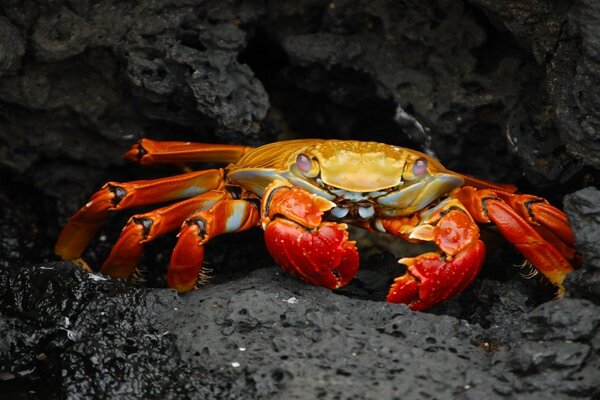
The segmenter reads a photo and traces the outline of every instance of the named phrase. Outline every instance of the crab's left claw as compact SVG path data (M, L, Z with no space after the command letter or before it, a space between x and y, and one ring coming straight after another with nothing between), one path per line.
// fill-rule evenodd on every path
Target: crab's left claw
M298 276L312 284L333 289L346 285L356 274L359 264L359 256L354 242L348 240L347 225L321 221L322 213L335 205L322 198L312 195L301 189L282 182L275 182L268 187L263 198L263 227L265 231L265 241L268 249L277 264L294 276Z
M469 285L479 272L485 256L485 248L481 240L476 240L449 260L438 252L426 253L414 258L406 258L399 260L399 263L407 265L408 272L395 279L389 291L386 299L388 302L408 304L411 309L417 311L422 311L461 292Z
M386 298L388 302L408 304L412 310L422 311L459 293L467 287L477 275L484 261L485 253L483 242L479 238L479 229L462 205L456 199L447 199L432 209L426 210L419 216L420 222L415 226L396 224L394 220L381 220L382 226L390 233L412 240L433 242L437 245L438 251L425 253L413 258L403 258L398 262L407 266L406 272L395 279Z

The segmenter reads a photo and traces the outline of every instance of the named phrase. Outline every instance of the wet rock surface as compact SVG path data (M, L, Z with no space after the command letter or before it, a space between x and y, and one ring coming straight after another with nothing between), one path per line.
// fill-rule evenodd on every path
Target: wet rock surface
M154 2L10 1L0 3L0 392L9 398L533 398L600 398L600 224L598 95L598 46L600 6L591 0L549 3L541 1L304 1L172 1ZM62 224L102 183L154 177L181 172L176 168L144 169L122 164L121 153L142 135L160 139L257 144L294 137L354 138L408 146L436 154L449 168L493 180L518 184L522 191L541 195L564 207L571 221L583 265L566 279L566 298L552 302L552 289L519 275L521 258L510 246L489 244L486 265L477 280L462 295L423 314L382 302L391 279L398 274L399 247L384 252L378 238L362 240L363 267L351 284L335 293L287 277L266 255L259 231L221 238L208 245L207 258L215 278L201 290L181 296L165 288L164 269L174 242L172 236L148 245L144 254L145 286L82 272L68 262L56 262L52 247ZM112 217L85 255L91 265L100 265L130 213Z
M26 267L3 275L0 282L1 304L4 316L0 329L5 339L0 351L3 369L57 383L56 397L143 398L281 398L396 397L401 394L410 398L497 398L527 395L562 398L598 396L600 307L587 300L565 299L544 304L521 316L487 328L451 316L412 313L404 306L349 298L321 288L309 287L272 267L253 271L243 279L208 286L182 297L167 289L141 289L124 282L82 272L67 262Z

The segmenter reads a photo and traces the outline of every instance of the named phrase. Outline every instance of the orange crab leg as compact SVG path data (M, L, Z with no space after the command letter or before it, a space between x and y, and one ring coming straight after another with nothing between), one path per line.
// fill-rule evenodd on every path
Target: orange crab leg
M177 203L142 214L132 216L122 231L120 236L103 265L100 272L116 277L128 278L138 263L144 244L151 241L160 236L178 229L186 218L196 213L207 210L220 201L232 198L226 190L214 190Z
M212 144L174 141L155 141L148 139L142 139L132 146L130 150L125 153L125 158L130 161L137 162L141 164L177 163L198 162L234 162L240 159L251 147L235 145L221 144Z
M168 287L174 288L179 292L185 292L194 288L198 284L207 279L202 270L202 265L204 257L204 244L216 236L226 233L244 231L257 226L259 222L259 214L257 205L252 201L241 199L243 200L222 200L209 209L191 216L185 221L178 236L178 240L171 257L167 278Z
M456 199L447 199L434 207L423 211L412 217L389 218L376 221L379 229L412 241L432 241L438 246L439 251L426 253L413 258L404 258L398 261L408 267L405 274L395 279L385 300L396 303L407 303L412 310L424 310L459 293L468 286L479 272L485 256L485 249L483 243L479 238L479 229L462 204Z
M265 242L270 253L278 265L293 275L315 285L335 289L348 283L356 274L359 264L359 257L354 241L348 241L347 225L321 221L322 214L336 205L323 198L313 195L298 187L294 187L287 182L277 181L268 186L264 194L261 208L263 229L265 230Z
M224 183L224 174L222 169L208 170L188 173L170 177L150 180L144 180L121 183L113 182L106 183L99 191L94 194L86 204L70 218L60 235L55 246L55 253L64 259L71 260L79 258L87 245L99 229L108 215L111 211L191 197L212 190L222 187Z
M543 226L563 243L567 246L574 247L574 235L568 223L567 216L559 209L551 205L544 199L535 196L522 194L515 194L500 192L495 192L497 196L509 205L523 218L530 222L535 229L538 226ZM469 189L464 190L469 192Z
M494 223L499 229L505 238L515 246L535 268L539 271L553 284L558 287L560 296L564 290L563 282L567 274L573 270L571 263L574 259L575 251L573 247L573 235L564 214L541 199L534 196L510 194L488 190L477 190L471 187L465 187L452 194L463 202L477 221L485 223Z

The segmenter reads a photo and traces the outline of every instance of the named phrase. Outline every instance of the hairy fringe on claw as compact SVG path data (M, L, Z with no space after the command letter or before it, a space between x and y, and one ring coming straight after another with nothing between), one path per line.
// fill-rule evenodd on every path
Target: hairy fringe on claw
M539 272L528 260L524 260L522 264L517 264L514 266L522 270L526 269L527 271L520 273L521 277L525 278L526 279L531 279L535 277L539 274Z
M205 284L213 277L212 273L213 269L204 265L202 265L198 274L197 281L194 288L197 289L204 285Z
M134 268L134 269L131 274L129 280L133 283L137 285L143 285L146 281L146 272L144 268L139 265Z

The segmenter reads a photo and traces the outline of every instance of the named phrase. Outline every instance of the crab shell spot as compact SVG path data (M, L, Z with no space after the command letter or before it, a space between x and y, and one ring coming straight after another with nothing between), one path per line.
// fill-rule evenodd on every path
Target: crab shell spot
M345 150L341 150L333 156L327 158L323 157L319 157L319 161L321 166L321 179L328 185L349 191L360 192L371 192L399 185L401 182L402 171L405 163L405 158L395 158L388 156L383 152L378 151L361 153Z

